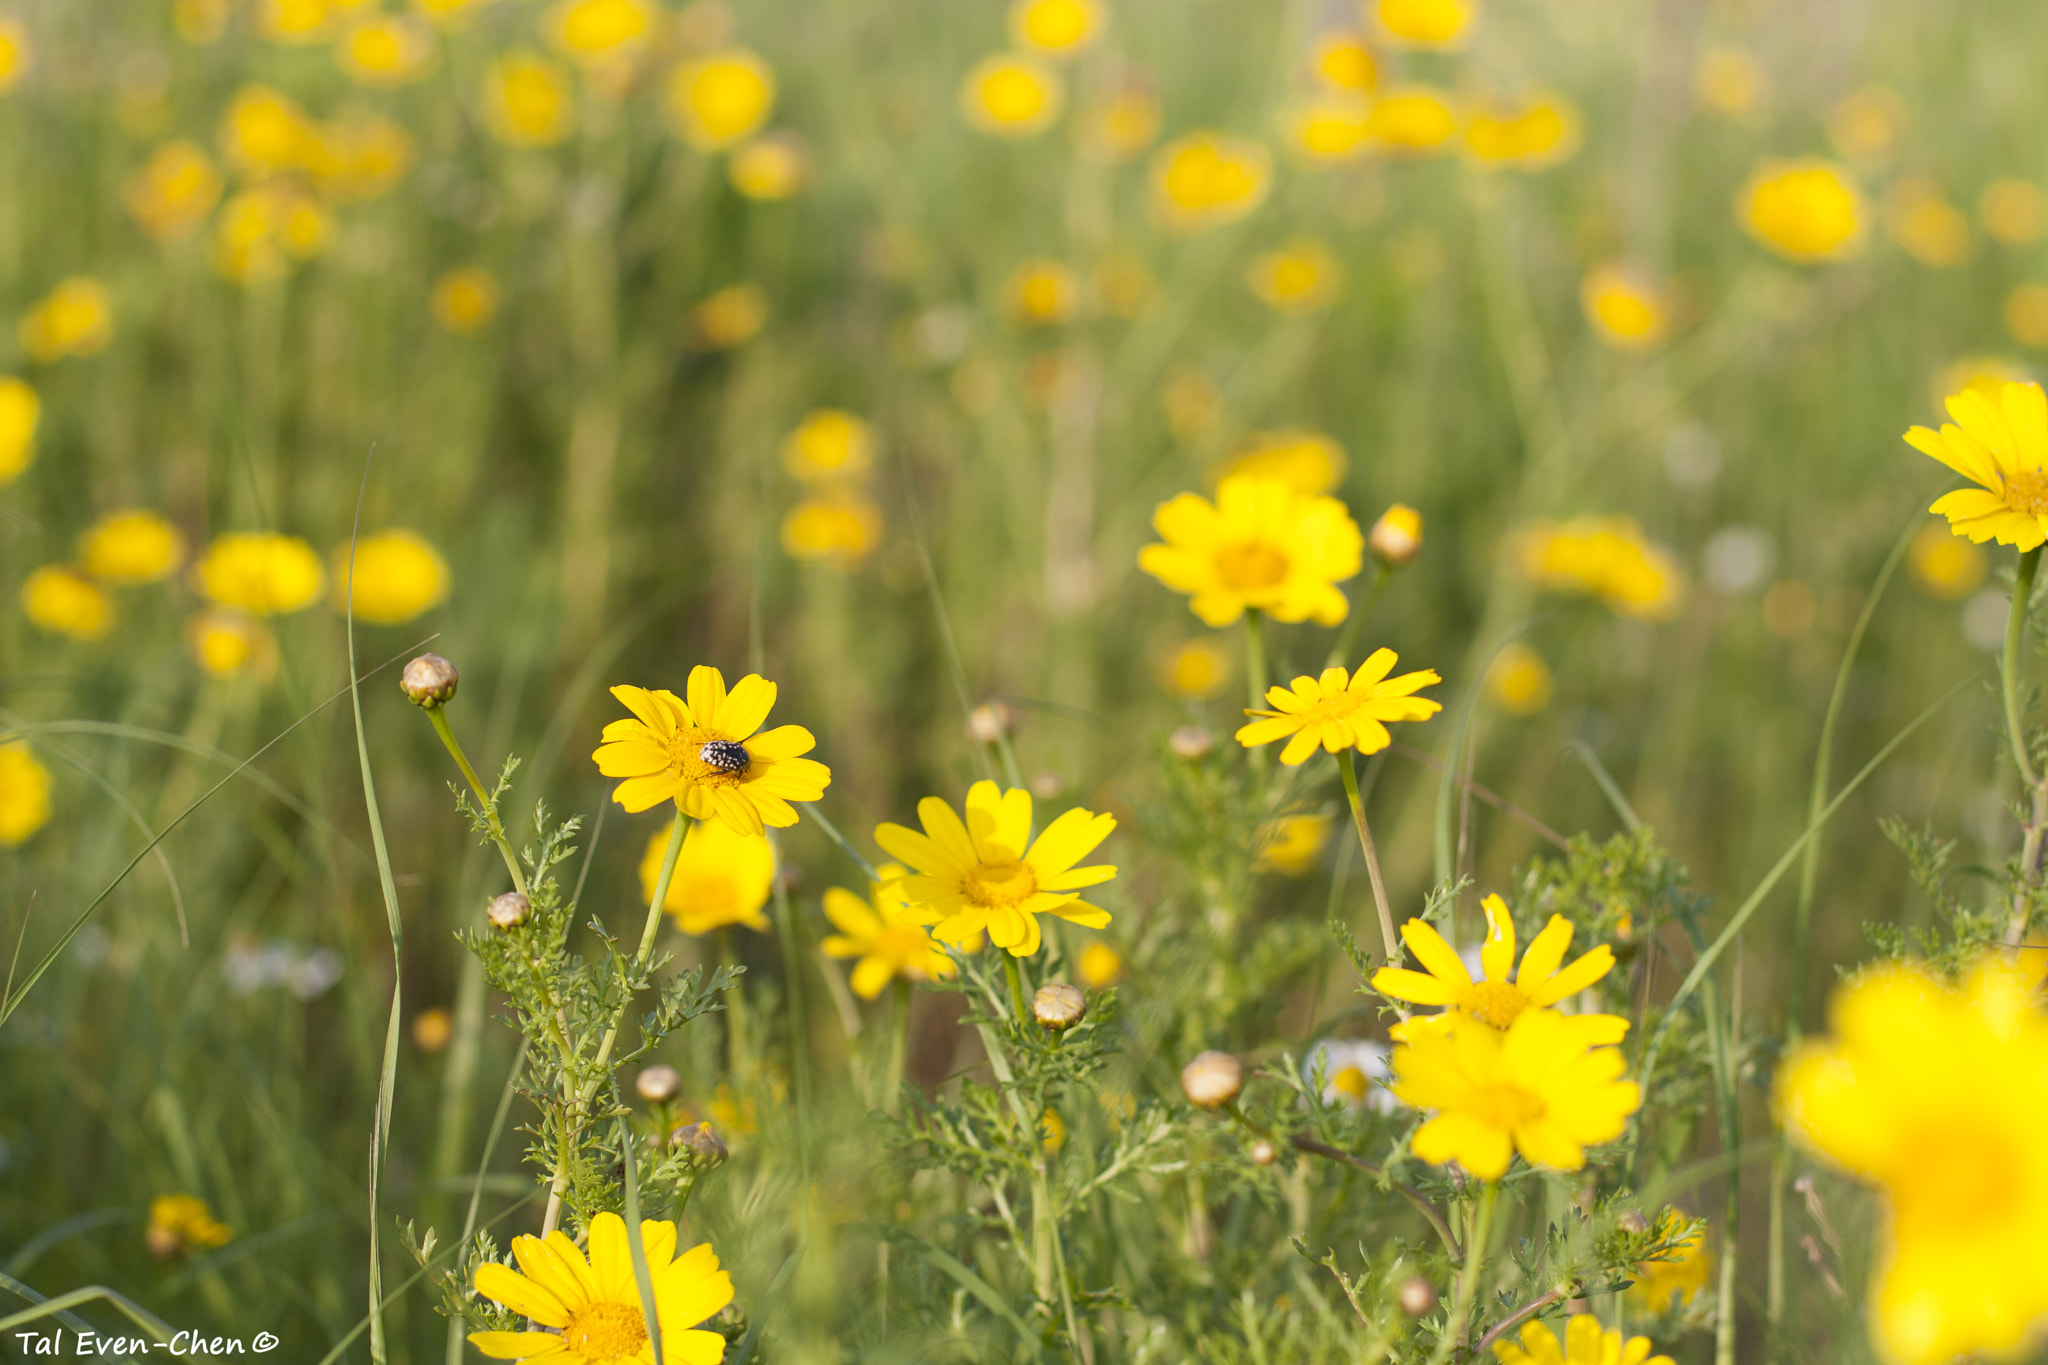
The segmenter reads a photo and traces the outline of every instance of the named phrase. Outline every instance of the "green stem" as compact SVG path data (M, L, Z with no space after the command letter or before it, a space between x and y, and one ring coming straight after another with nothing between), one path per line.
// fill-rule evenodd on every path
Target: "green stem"
M428 718L474 794L485 816L490 835L509 871L515 890L523 895L527 890L519 864L511 848L499 815L495 799L488 795L446 719L443 706L427 708Z
M2031 789L2041 784L2027 753L2027 745L2021 719L2017 674L2019 653L2025 629L2027 611L2042 550L2037 547L2019 556L2001 660L2001 679L2009 737L2017 769L2024 784Z
M910 1016L910 983L900 977L892 985L889 1053L885 1075L885 1085L882 1097L882 1107L885 1113L894 1114L904 1079Z
M1462 1343L1473 1303L1478 1291L1480 1276L1489 1247L1494 1211L1498 1193L1498 1182L1489 1181L1484 1184L1475 1212L1473 1228L1466 1242L1466 1260L1455 1287L1450 1315L1429 1359L1429 1365L1444 1365L1455 1348Z
M1374 843L1366 816L1355 770L1354 751L1347 748L1339 757L1339 770L1365 861L1385 946L1386 960L1389 965L1398 963L1401 956L1397 934L1393 922Z
M1030 1014L1025 998L1019 965L1015 957L1005 952L1003 958L1003 963L1013 1005L1013 1017L1021 1024Z
M1245 632L1248 688L1251 709L1265 708L1268 679L1263 613L1257 608L1247 608L1245 615Z
M778 847L774 894L777 926L787 982L791 1056L797 1119L797 1142L804 1194L800 1210L804 1239L808 1241L812 1200L810 1186L810 1075L807 1026L803 998L802 960L786 882L781 874L780 851ZM771 845L776 843L771 833Z
M1365 622L1374 615L1393 573L1393 567L1381 562L1361 602L1351 610L1336 642L1326 661L1326 667L1349 666L1357 640Z

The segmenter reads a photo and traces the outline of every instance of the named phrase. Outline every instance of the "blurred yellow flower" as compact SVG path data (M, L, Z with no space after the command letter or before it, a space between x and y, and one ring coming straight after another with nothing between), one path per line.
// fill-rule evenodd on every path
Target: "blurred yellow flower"
M4 486L19 477L33 461L35 453L35 439L40 420L41 400L35 389L24 381L15 376L0 376L0 486Z
M312 605L320 597L325 579L318 554L303 539L272 532L225 533L214 540L197 566L198 583L205 596L218 605L238 608L262 616L293 613Z
M78 539L79 565L89 575L107 584L129 585L152 582L168 576L184 561L185 541L179 531L160 515L143 509L127 509L105 515Z
M1971 234L1967 217L1947 199L1938 183L1928 178L1908 176L1897 179L1888 187L1884 201L1884 223L1889 234L1913 259L1931 267L1951 267L1962 264L1970 256Z
M871 471L876 445L871 427L858 416L840 409L824 408L809 413L783 441L782 456L786 471L805 483L828 483L858 478Z
M1191 594L1190 609L1212 628L1231 624L1250 607L1286 623L1312 619L1325 626L1340 623L1350 606L1335 584L1355 575L1362 566L1364 538L1342 503L1328 496L1308 496L1276 480L1242 476L1223 479L1214 504L1194 493L1183 493L1157 508L1152 522L1164 541L1143 547L1139 567L1175 591Z
M2039 1137L2048 1125L2048 1024L2026 972L1989 956L1957 987L1919 963L1884 962L1836 991L1828 1009L1832 1036L1805 1042L1778 1070L1777 1107L1784 1128L1797 1143L1879 1190L1884 1214L1869 1297L1871 1325L1881 1357L1906 1365L1930 1365L1968 1354L2019 1358L2048 1319L2048 1278L2040 1273L2040 1230L2048 1224L2048 1146Z
M1314 497L1329 493L1341 483L1349 463L1344 450L1332 437L1317 431L1297 430L1251 433L1241 448L1220 471L1218 481L1243 476L1280 482L1303 496Z
M1075 808L1061 814L1032 839L1032 798L1022 789L999 790L993 781L979 781L968 790L965 821L942 799L927 796L917 806L923 833L889 822L876 827L875 842L913 872L891 885L934 924L931 936L942 943L964 947L985 932L992 943L1018 957L1031 956L1040 948L1042 931L1036 916L1048 913L1087 928L1101 928L1110 922L1110 913L1077 898L1079 892L1115 878L1115 866L1075 867L1115 829L1115 817Z
M1638 1336L1624 1340L1619 1329L1604 1329L1592 1313L1580 1313L1568 1319L1562 1342L1550 1327L1539 1321L1526 1322L1518 1334L1520 1344L1505 1340L1496 1342L1493 1348L1500 1365L1674 1365L1669 1355L1651 1356L1652 1344L1648 1337Z
M1588 271L1579 289L1582 308L1597 337L1619 350L1646 350L1663 342L1670 326L1671 304L1666 288L1647 270L1625 261L1607 261Z
M292 261L308 259L326 249L331 227L329 216L319 203L285 183L262 185L235 195L224 204L214 223L214 261L223 276L245 285L265 283L283 276Z
M1305 877L1314 871L1335 822L1330 816L1322 814L1298 814L1282 817L1270 823L1262 832L1266 840L1260 849L1254 865L1256 869L1273 871L1292 878Z
M207 1204L197 1197L183 1194L157 1196L151 1202L145 1234L146 1244L151 1254L161 1260L169 1260L192 1248L209 1249L224 1245L232 1239L232 1230L214 1219Z
M900 889L908 870L892 862L876 868L878 881L871 886L869 900L835 886L824 891L823 911L838 932L823 939L820 946L829 957L859 959L849 979L854 994L872 1001L898 975L912 982L954 976L957 970L951 959L933 942L926 927L929 913L912 906Z
M1711 112L1730 117L1747 114L1760 106L1766 94L1767 80L1761 64L1748 51L1728 46L1714 46L1702 54L1694 70L1693 91L1696 103Z
M1908 561L1915 580L1933 597L1952 600L1967 596L1982 582L1987 570L1986 555L1976 545L1955 535L1941 525L1929 524L1916 534L1909 548Z
M1337 90L1362 95L1370 95L1378 84L1378 64L1362 38L1351 31L1325 31L1314 41L1310 56L1310 69L1317 80Z
M432 316L443 329L455 335L468 335L487 325L497 312L498 290L494 277L482 267L472 266L453 269L442 274L433 285L429 301Z
M1104 23L1104 15L1095 0L1015 0L1009 11L1009 29L1012 40L1018 47L1035 51L1057 60L1071 58L1090 46L1099 35Z
M2015 382L2004 384L1995 398L1969 388L1952 395L1945 404L1955 423L1943 425L1939 432L1916 424L1904 436L1907 443L1980 486L1944 494L1928 510L1948 518L1953 533L1980 544L1992 539L2028 552L2048 541L2048 398L2039 384Z
M1485 679L1487 695L1500 707L1511 714L1525 716L1537 714L1547 707L1553 695L1552 674L1542 657L1526 644L1514 642L1503 648L1489 669Z
M353 545L353 611L356 619L373 624L392 625L409 621L447 599L451 584L449 567L435 547L411 530L392 529L362 538ZM351 590L351 544L344 542L336 546L331 556L332 607L339 613L349 611Z
M969 123L981 131L999 136L1024 137L1043 131L1056 119L1063 103L1063 88L1057 75L1037 60L1028 57L1004 54L986 58L969 71L960 88L959 103Z
M1979 200L1980 215L1988 235L2003 245L2017 247L2031 244L2048 234L2048 195L2031 182L2015 179L1998 179L1986 186Z
M1849 159L1868 162L1887 159L1896 148L1908 122L1908 112L1904 103L1896 93L1882 86L1870 86L1852 92L1841 99L1829 116L1828 125L1830 137L1839 152Z
M1634 1268L1637 1278L1629 1292L1631 1297L1654 1313L1663 1313L1676 1297L1680 1306L1688 1306L1712 1278L1715 1261L1713 1253L1706 1243L1706 1228L1696 1226L1666 1257L1638 1263ZM1660 1237L1670 1236L1688 1219L1676 1208L1665 1208L1658 1217L1655 1228Z
M1400 568L1412 562L1419 555L1423 542L1423 516L1418 510L1401 503L1393 503L1377 518L1367 533L1367 544L1374 555L1388 568Z
M697 304L691 314L693 337L700 348L708 350L723 350L742 344L757 334L767 322L769 309L767 296L760 286L750 283L740 283L723 288Z
M1247 271L1247 283L1254 293L1269 306L1282 313L1305 313L1318 310L1334 300L1342 281L1342 270L1324 243L1308 239L1256 257Z
M1319 747L1333 755L1352 749L1367 755L1384 750L1393 740L1386 723L1425 721L1442 709L1441 703L1412 695L1421 688L1442 682L1435 670L1425 669L1394 677L1388 676L1398 660L1394 650L1379 648L1352 673L1342 667L1325 668L1318 677L1299 676L1288 686L1269 687L1266 699L1272 710L1246 709L1249 720L1234 736L1247 749L1287 738L1280 760L1286 766L1301 766Z
M772 111L776 100L776 83L772 70L755 54L743 48L733 48L679 64L669 80L666 103L679 135L697 149L708 151L729 147L762 127Z
M630 54L645 43L657 11L647 0L557 0L543 17L542 27L549 40L576 60L588 62L604 61Z
M1427 87L1411 86L1389 91L1373 104L1371 114L1371 135L1386 151L1401 155L1421 155L1446 150L1458 135L1460 119L1447 94Z
M405 84L424 74L434 53L433 33L419 22L402 16L374 16L354 26L336 47L336 59L344 73L357 82L372 87L393 87Z
M94 354L104 348L113 336L111 305L105 288L96 280L82 275L64 279L22 318L17 329L20 343L30 357L42 363Z
M1185 231L1222 225L1243 218L1262 204L1271 182L1271 157L1266 148L1254 141L1216 132L1198 131L1171 142L1155 155L1152 171L1155 205L1168 226Z
M33 51L26 29L16 19L0 16L0 92L5 92L17 84L31 67Z
M882 511L869 497L856 491L842 489L807 498L795 506L785 517L779 530L784 551L797 561L820 562L842 570L855 568L869 557L881 542Z
M568 77L559 66L531 52L516 51L503 54L493 63L484 83L482 101L486 122L494 137L509 146L528 147L554 146L567 138L575 124L575 107Z
M1850 258L1861 250L1867 213L1860 192L1843 168L1824 161L1766 159L1759 164L1737 197L1737 215L1750 233L1784 257L1798 262L1817 262Z
M443 27L451 27L465 20L474 11L482 8L492 0L412 0L413 5L432 21Z
M2016 286L2007 296L2002 309L2002 317L2009 333L2017 342L2032 347L2048 347L2048 286L2030 283Z
M128 179L124 199L131 214L147 235L158 240L175 240L188 236L203 223L222 193L222 180L205 152L187 140L173 139L156 147L147 162Z
M1947 396L1965 389L1973 389L1994 401L1998 399L2006 383L2028 381L2032 374L2025 365L2011 358L1993 355L1976 355L1963 357L1941 369L1933 379L1932 398L1938 404L1945 402Z
M1620 1138L1642 1098L1639 1086L1621 1079L1626 1064L1618 1048L1591 1046L1566 1017L1546 1008L1522 1010L1504 1032L1462 1015L1443 1028L1427 1030L1394 1048L1392 1093L1414 1106L1436 1112L1413 1136L1410 1149L1423 1160L1436 1165L1454 1161L1481 1180L1499 1180L1518 1150L1532 1165L1571 1172L1585 1165L1584 1147Z
M1540 523L1523 532L1513 548L1520 571L1544 588L1597 594L1618 614L1643 619L1665 619L1676 614L1682 602L1685 580L1670 552L1645 540L1633 519L1618 517L1584 517L1565 523Z
M725 821L713 819L694 822L686 834L662 907L681 932L697 937L734 925L765 932L770 926L761 911L772 891L776 868L774 849L765 836L736 833ZM642 900L651 902L673 824L672 820L650 836L639 869Z
M1464 130L1466 150L1479 165L1510 165L1527 171L1553 166L1569 158L1576 151L1580 136L1580 120L1577 109L1557 95L1541 94L1517 105L1488 103L1469 113Z
M1067 1136L1067 1128L1064 1121L1055 1110L1047 1108L1041 1116L1038 1127L1044 1150L1049 1154L1056 1153L1064 1146Z
M237 92L224 115L219 134L220 147L227 163L245 176L264 178L303 166L316 136L313 122L294 100L267 86L250 85Z
M0 743L0 847L16 847L25 842L47 823L51 814L51 774L24 742Z
M604 777L622 778L611 798L632 814L672 800L684 814L701 821L716 816L738 834L759 835L765 826L790 827L799 819L790 802L818 801L832 778L824 764L802 757L816 745L810 732L796 724L761 730L778 695L776 685L754 673L744 676L728 694L720 670L699 664L689 675L686 699L667 691L617 685L610 691L634 716L608 723L593 758Z
M444 1050L453 1037L454 1029L453 1018L446 1009L434 1007L422 1011L414 1018L410 1033L415 1046L425 1053L434 1054Z
M1107 943L1095 939L1082 950L1077 962L1077 973L1086 987L1096 990L1105 989L1117 983L1123 973L1124 964L1121 955Z
M766 134L749 140L734 151L727 164L728 179L735 190L746 198L762 201L774 201L788 198L802 190L810 179L812 158L807 144L798 134L782 132Z
M365 200L378 197L394 189L414 161L412 137L401 124L374 114L359 113L317 129L307 163L318 185L329 197L340 201Z
M1090 153L1107 161L1123 163L1135 157L1158 136L1162 116L1158 98L1148 83L1128 74L1107 97L1089 108L1083 120L1083 145Z
M110 597L97 582L67 565L45 565L29 573L20 590L20 602L29 621L44 632L85 640L104 637L113 624L114 608Z
M225 30L229 16L229 0L173 0L172 13L174 27L182 40L195 44L207 44L218 40Z
M1219 694L1229 679L1232 668L1231 654L1213 639L1203 638L1185 642L1168 653L1160 665L1161 681L1168 691L1191 700L1208 699Z
M1344 91L1330 91L1290 109L1284 119L1287 137L1293 149L1314 162L1335 164L1362 157L1369 149L1374 130L1372 106L1364 96Z
M1463 37L1473 20L1477 6L1474 0L1377 0L1376 11L1380 24L1392 35L1410 44L1426 47L1452 47Z
M259 679L267 679L276 671L278 650L274 635L258 620L237 609L209 608L190 615L185 626L186 643L204 671L219 679L246 673Z
M255 30L262 36L275 42L298 44L317 42L326 37L333 7L328 0L255 0L254 9Z
M1047 326L1068 322L1074 314L1079 291L1078 283L1071 269L1057 260L1039 259L1025 262L1011 275L1006 288L1009 309L1015 319L1026 326Z

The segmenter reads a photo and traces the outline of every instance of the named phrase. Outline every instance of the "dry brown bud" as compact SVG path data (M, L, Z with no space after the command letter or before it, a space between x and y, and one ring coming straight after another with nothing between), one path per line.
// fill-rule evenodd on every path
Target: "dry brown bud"
M145 1235L146 1246L151 1255L161 1261L172 1260L181 1254L185 1247L184 1239L176 1230L153 1223L146 1228Z
M1420 1317L1430 1312L1438 1302L1437 1290L1429 1281L1419 1275L1404 1280L1397 1291L1398 1302L1403 1312L1410 1317Z
M1617 1217L1617 1226L1625 1232L1638 1235L1649 1232L1650 1224L1643 1214L1635 1210L1627 1210Z
M680 1091L681 1077L676 1068L663 1064L648 1067L639 1072L635 1080L636 1091L643 1100L656 1104L663 1103L673 1098Z
M460 678L458 669L444 657L430 653L416 657L406 665L401 675L401 687L415 705L431 710L444 705L456 695Z
M488 921L498 929L509 930L524 924L530 916L531 906L528 896L515 891L499 895L489 903L486 913Z
M673 1149L688 1152L692 1169L702 1172L715 1168L727 1159L728 1149L707 1121L676 1128L670 1135L670 1144Z
M1012 728L1012 718L1008 708L1000 702L989 702L975 706L969 713L967 724L971 736L979 743L986 745L996 745Z
M1198 1107L1209 1109L1219 1108L1234 1101L1242 1089L1243 1077L1242 1063L1232 1054L1221 1051L1208 1051L1199 1055L1185 1066L1181 1074L1181 1082L1188 1100Z
M1032 1003L1033 1016L1042 1027L1055 1032L1061 1032L1079 1022L1085 1012L1086 1000L1081 990L1067 983L1050 983L1036 990Z
M1271 1166L1277 1161L1278 1149L1272 1141L1260 1138L1250 1146L1248 1154L1254 1164L1262 1167Z
M1189 725L1177 728L1170 734L1168 742L1170 751L1176 756L1185 760L1192 761L1202 758L1213 750L1216 740L1211 732L1201 727Z

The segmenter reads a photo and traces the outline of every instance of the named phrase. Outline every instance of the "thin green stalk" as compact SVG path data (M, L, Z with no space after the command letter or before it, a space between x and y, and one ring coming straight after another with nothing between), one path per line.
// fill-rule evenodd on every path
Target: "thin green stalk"
M2029 757L2021 716L2018 681L2018 657L2023 638L2027 612L2042 551L2037 547L2019 555L2001 660L2001 680L2008 734L2016 767L2024 784L2031 789L2041 784Z
M1486 1181L1475 1210L1472 1229L1465 1243L1466 1259L1456 1284L1449 1317L1429 1359L1429 1365L1444 1365L1455 1348L1462 1344L1471 1310L1478 1291L1480 1277L1489 1248L1495 1204L1498 1196L1498 1182Z
M1267 706L1268 672L1263 612L1256 608L1247 608L1245 612L1245 632L1248 690L1251 708L1255 710Z
M805 815L817 824L827 837L858 865L871 882L879 882L881 878L875 866L846 839L821 811L815 802L806 807Z
M508 869L516 891L524 895L527 890L518 861L511 847L500 818L495 799L488 795L448 723L443 705L426 708L428 718L474 794L485 816L490 835Z
M811 1191L810 1126L811 1082L808 1035L804 1005L802 962L786 880L780 874L780 848L776 848L778 874L774 881L775 914L787 983L791 1057L798 1131L797 1142L803 1193L800 1209L803 1238L808 1242L812 1201ZM771 832L771 846L778 844Z
M1387 897L1355 770L1354 750L1346 749L1339 757L1339 770L1365 860L1384 943L1387 964L1396 964L1400 959L1400 948Z
M1740 1148L1740 1102L1735 1056L1739 1018L1739 996L1731 987L1729 1017L1723 1020L1717 979L1702 996L1703 1015L1709 1042L1722 1149L1730 1153ZM1724 1175L1725 1202L1721 1235L1723 1243L1718 1275L1715 1344L1715 1365L1733 1365L1735 1353L1740 1173L1740 1164L1731 1164Z
M1026 1003L1020 969L1017 959L1005 951L1003 955L1003 963L1013 1008L1013 1017L1021 1023L1030 1013Z
M885 1113L893 1114L898 1103L904 1079L910 1018L910 983L900 977L892 984L889 1032L889 1051L881 1106Z
M1351 666L1352 652L1365 622L1374 615L1393 573L1392 565L1381 562L1364 596L1363 601L1352 609L1326 661L1326 667Z

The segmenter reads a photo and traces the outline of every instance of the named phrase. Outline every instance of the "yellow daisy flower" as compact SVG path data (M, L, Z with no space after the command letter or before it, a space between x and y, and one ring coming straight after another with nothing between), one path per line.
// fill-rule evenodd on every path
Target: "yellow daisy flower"
M53 564L37 568L24 579L18 596L28 620L43 631L82 640L99 639L112 628L115 614L111 597L96 580L69 566Z
M222 193L222 179L205 152L187 140L176 139L163 143L153 151L148 161L128 179L124 197L129 211L146 234L157 240L174 240L188 235L202 224Z
M332 604L337 612L350 611L352 594L355 619L374 624L402 624L444 601L450 591L451 575L447 564L436 548L412 530L394 529L335 546L331 559Z
M839 932L824 939L820 946L829 957L859 959L850 977L851 990L864 999L874 999L898 975L914 981L954 975L956 968L951 959L933 943L926 928L927 914L911 904L901 887L908 871L893 862L876 869L879 879L871 889L871 901L836 886L823 895L823 911Z
M1736 198L1737 215L1750 233L1787 259L1807 263L1846 259L1861 250L1867 212L1860 192L1846 170L1819 159L1790 160L1764 159Z
M1000 791L994 781L979 781L969 789L965 821L942 799L927 796L917 807L924 833L888 822L876 827L876 843L915 872L895 884L910 903L937 919L931 934L941 942L964 947L985 931L992 942L1020 958L1036 952L1042 940L1037 915L1049 913L1087 928L1100 928L1111 922L1108 912L1078 899L1078 891L1110 881L1117 873L1113 865L1074 867L1115 829L1114 817L1077 808L1064 813L1031 841L1032 801L1027 790Z
M762 911L772 891L776 867L774 851L766 837L739 834L723 821L694 823L686 833L662 907L682 933L698 937L734 924L765 933L770 926ZM644 900L652 899L673 823L651 835L638 871Z
M1584 1147L1617 1139L1642 1100L1639 1085L1620 1079L1626 1064L1618 1048L1593 1046L1566 1017L1548 1009L1526 1009L1503 1032L1464 1017L1404 1042L1392 1053L1393 1094L1413 1105L1438 1112L1413 1135L1412 1149L1422 1160L1441 1165L1453 1160L1484 1181L1501 1178L1517 1150L1533 1164L1566 1172L1584 1166Z
M152 1199L144 1240L152 1254L161 1260L168 1260L191 1248L210 1249L222 1246L232 1239L232 1230L214 1219L207 1204L197 1197L185 1194L169 1194Z
M215 603L262 615L293 613L311 605L320 595L325 576L317 553L301 539L272 532L227 533L216 538L196 568L201 591Z
M1300 766L1319 747L1334 755L1352 747L1367 755L1385 749L1393 740L1385 722L1424 721L1442 709L1440 702L1411 695L1419 689L1442 681L1434 669L1387 677L1398 658L1393 650L1379 648L1363 663L1355 676L1342 667L1327 668L1318 678L1297 677L1290 687L1272 686L1266 695L1274 710L1245 710L1253 719L1236 732L1235 739L1248 748L1288 738L1280 762L1290 766Z
M1495 1342L1493 1349L1501 1365L1673 1365L1671 1356L1651 1356L1652 1344L1648 1337L1638 1336L1624 1340L1619 1329L1603 1329L1595 1316L1587 1312L1569 1318L1562 1343L1547 1325L1537 1321L1526 1322L1519 1333L1520 1345L1504 1340Z
M1411 1004L1444 1006L1444 1014L1412 1018L1394 1026L1389 1034L1400 1042L1451 1023L1454 1015L1473 1019L1500 1031L1508 1028L1526 1011L1550 1007L1604 978L1614 968L1613 950L1604 943L1562 966L1574 932L1571 922L1555 914L1526 950L1513 982L1509 978L1515 962L1516 937L1511 914L1497 893L1482 900L1489 930L1481 951L1482 979L1474 983L1461 957L1433 926L1420 919L1410 919L1401 927L1403 940L1427 972L1389 966L1377 970L1371 983L1380 993ZM1594 1014L1566 1016L1575 1034L1590 1046L1618 1043L1625 1034L1629 1023L1618 1016Z
M520 1270L491 1261L477 1267L475 1291L554 1331L471 1333L468 1340L489 1358L542 1361L549 1365L617 1365L654 1360L623 1219L609 1212L597 1215L589 1225L589 1258L563 1233L555 1230L544 1240L529 1236L515 1238L511 1248ZM708 1242L677 1257L675 1224L643 1219L641 1232L666 1359L672 1365L717 1365L726 1345L721 1334L697 1328L732 1302L734 1290Z
M1904 434L1906 442L1980 485L1948 493L1931 505L1931 512L1948 517L1953 532L1979 543L1994 539L2027 552L2041 546L2048 537L2048 446L2048 398L2038 384L2009 382L2003 386L1996 403L1975 389L1966 389L1949 397L1946 405L1956 424L1945 424L1938 433L1918 425Z
M1200 131L1188 134L1159 150L1152 168L1155 207L1168 227L1186 231L1218 226L1244 218L1264 201L1272 180L1271 154L1258 142L1213 131Z
M777 696L776 684L750 673L728 693L720 671L700 664L691 671L685 700L668 691L618 685L610 690L635 716L609 723L593 756L603 776L622 778L613 798L629 812L639 813L670 799L692 819L720 818L737 833L755 835L769 826L792 827L799 817L788 802L819 800L831 779L824 764L801 757L816 745L810 731L792 724L760 732Z
M185 541L180 532L160 515L144 509L125 509L105 515L78 539L79 565L87 573L105 583L127 585L149 583L168 576L184 561Z
M35 389L24 381L12 376L0 376L0 487L22 474L33 461L35 453L35 439L41 413L41 400Z
M47 823L51 815L51 773L25 743L14 741L0 745L0 848L21 845Z
M959 94L960 107L971 125L983 132L1006 137L1025 137L1042 131L1056 119L1062 107L1064 92L1058 77L1049 68L1028 57L1007 54L989 57L971 69L963 80Z
M1712 1278L1715 1260L1713 1253L1706 1244L1705 1227L1696 1227L1686 1238L1680 1241L1666 1257L1638 1263L1634 1268L1637 1278L1629 1291L1631 1297L1655 1312L1664 1312L1675 1296L1681 1305L1688 1305ZM1657 1232L1666 1235L1687 1219L1677 1208L1666 1208L1657 1219Z
M1158 508L1152 523L1165 542L1143 547L1138 566L1173 590L1191 595L1190 607L1206 624L1217 628L1231 623L1252 607L1286 623L1311 619L1326 626L1343 622L1350 606L1335 584L1358 573L1363 563L1364 537L1342 503L1328 496L1305 496L1283 482L1249 475L1222 479L1214 505L1198 495L1184 492Z

